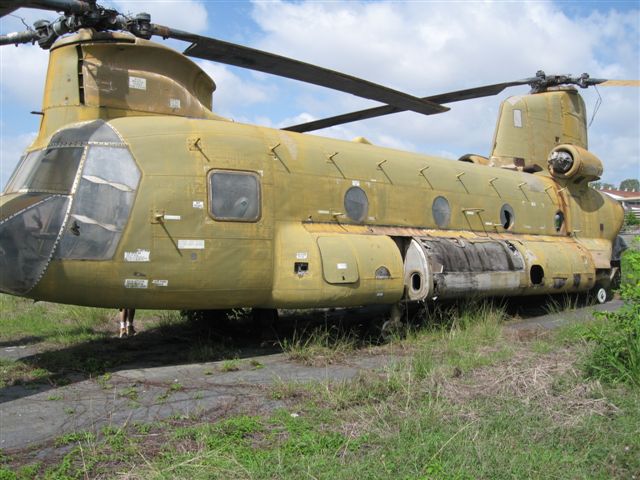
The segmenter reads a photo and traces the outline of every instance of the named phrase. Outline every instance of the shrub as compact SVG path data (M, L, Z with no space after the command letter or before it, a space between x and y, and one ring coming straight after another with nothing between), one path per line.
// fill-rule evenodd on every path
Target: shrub
M584 338L595 343L587 359L585 367L587 375L610 383L628 383L640 388L640 252L630 250L624 253L623 262L627 267L620 292L621 296L625 303L618 311L597 313L596 316L603 320L588 328Z
M629 211L625 214L624 221L624 225L627 226L635 226L640 225L640 219L635 215L633 211Z

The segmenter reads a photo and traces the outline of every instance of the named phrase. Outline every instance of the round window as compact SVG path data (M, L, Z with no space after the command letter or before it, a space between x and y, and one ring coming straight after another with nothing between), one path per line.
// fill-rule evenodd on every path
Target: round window
M437 226L441 228L446 228L449 224L451 216L450 206L448 201L445 197L439 196L434 199L432 206L432 214Z
M509 229L513 226L515 215L512 207L508 204L504 204L501 209L500 214L500 220L502 225L504 229Z
M557 211L554 217L554 225L556 232L560 232L562 230L564 223L564 215L562 211Z
M354 186L354 187L349 188L345 194L344 201L344 206L348 217L355 222L362 222L366 218L368 211L368 199L366 194L362 188Z

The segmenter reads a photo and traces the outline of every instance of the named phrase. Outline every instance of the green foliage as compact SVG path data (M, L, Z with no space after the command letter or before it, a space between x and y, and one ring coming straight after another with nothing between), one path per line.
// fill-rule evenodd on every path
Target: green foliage
M590 326L584 337L595 344L586 361L585 368L588 376L612 383L626 383L640 387L640 251L628 250L623 256L623 283L620 290L620 294L625 303L623 307L614 312L595 313L602 320Z
M621 182L620 185L619 189L622 190L637 191L635 192L640 191L640 181L637 179L629 178L631 179L626 179Z
M623 284L636 285L640 282L640 251L630 247L623 255L621 259L622 281ZM640 235L634 239L634 244L640 244Z
M624 225L627 226L635 226L640 225L640 219L635 215L633 211L629 211L625 214L624 221Z
M3 468L5 467L0 467L0 480L17 480L17 477L18 478L16 473L8 469Z
M623 285L621 289L621 295L626 304L618 311L595 314L605 320L590 326L584 338L595 343L586 363L586 371L588 376L612 383L628 383L640 387L640 284L634 285Z

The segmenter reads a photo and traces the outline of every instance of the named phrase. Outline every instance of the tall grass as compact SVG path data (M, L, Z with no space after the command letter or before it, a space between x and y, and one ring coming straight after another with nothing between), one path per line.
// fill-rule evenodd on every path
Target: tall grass
M612 383L626 383L640 387L640 251L628 250L623 256L623 283L620 290L621 296L625 303L619 311L596 314L602 321L590 326L584 336L589 341L593 342L593 348L586 360L585 367L588 376Z
M355 351L358 345L358 340L354 332L348 331L343 329L338 326L325 326L315 328L309 331L295 332L291 338L285 338L279 343L282 349L290 359L300 361L306 364L330 364L340 360Z

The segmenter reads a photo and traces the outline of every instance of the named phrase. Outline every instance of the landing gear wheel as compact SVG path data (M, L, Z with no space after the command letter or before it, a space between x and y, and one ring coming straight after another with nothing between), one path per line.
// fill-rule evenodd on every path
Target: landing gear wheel
M597 304L603 304L612 299L613 295L611 290L600 284L597 284L591 291L590 297L591 297L593 302Z
M606 289L603 287L597 287L595 294L595 299L597 303L602 304L606 302L608 297Z

